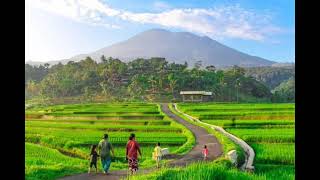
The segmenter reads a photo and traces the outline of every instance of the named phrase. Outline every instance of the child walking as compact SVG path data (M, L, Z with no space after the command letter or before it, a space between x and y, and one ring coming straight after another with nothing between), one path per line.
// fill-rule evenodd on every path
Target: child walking
M206 160L208 155L208 150L206 145L204 145L204 147L202 151L203 156L204 160Z
M157 168L160 168L160 162L162 155L160 144L160 142L158 142L154 150L154 154L157 165Z
M90 158L90 165L88 173L92 172L91 171L92 166L96 167L95 168L95 172L97 173L97 160L99 155L98 154L96 150L97 145L92 145L91 149Z

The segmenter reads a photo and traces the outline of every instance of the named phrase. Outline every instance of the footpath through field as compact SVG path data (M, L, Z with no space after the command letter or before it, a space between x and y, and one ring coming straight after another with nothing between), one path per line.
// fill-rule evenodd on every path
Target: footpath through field
M186 154L180 157L178 156L172 156L169 158L179 158L172 161L167 165L171 167L174 166L185 166L188 164L199 161L203 160L201 152L204 145L207 145L209 151L209 155L208 160L213 160L222 155L222 149L221 145L215 137L207 132L204 128L194 125L186 121L180 117L173 113L171 111L168 106L169 105L165 103L161 105L162 112L166 114L172 119L185 126L192 131L195 137L196 143L192 150ZM94 173L91 174L85 173L61 178L60 180L117 180L127 176L128 172L127 170L117 170L115 171L110 171L110 175L105 175L101 173L96 174ZM150 172L156 170L156 168L152 168L148 169L140 169L137 174L145 174Z

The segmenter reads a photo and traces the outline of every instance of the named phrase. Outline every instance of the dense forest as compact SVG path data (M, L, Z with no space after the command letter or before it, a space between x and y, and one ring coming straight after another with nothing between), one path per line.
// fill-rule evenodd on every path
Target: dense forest
M267 86L271 89L273 90L283 82L295 77L295 66L293 65L289 65L291 66L278 67L274 67L270 66L266 67L256 67L246 68L246 73L244 73L248 76L251 76L255 78L257 80L264 83Z
M75 97L87 101L93 101L97 99L108 101L178 101L181 99L179 92L183 90L203 90L213 92L213 101L266 102L294 102L294 72L282 74L282 71L275 71L262 69L246 69L236 66L223 70L216 69L215 66L202 67L200 60L191 69L187 63L182 64L170 63L163 58L139 59L126 63L118 59L111 58L105 58L103 55L99 63L88 57L82 61L76 62L71 61L64 65L60 63L52 66L48 64L37 66L25 65L25 87L26 99L47 98L66 98Z

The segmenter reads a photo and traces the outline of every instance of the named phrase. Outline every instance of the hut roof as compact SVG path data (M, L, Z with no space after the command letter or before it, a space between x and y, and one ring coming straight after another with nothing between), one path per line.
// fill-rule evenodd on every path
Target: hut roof
M180 91L180 94L183 95L212 95L212 92L200 91Z

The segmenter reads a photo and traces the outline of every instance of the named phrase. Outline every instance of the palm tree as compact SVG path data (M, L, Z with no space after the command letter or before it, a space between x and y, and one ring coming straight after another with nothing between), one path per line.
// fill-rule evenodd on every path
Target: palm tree
M155 93L155 85L157 82L154 76L152 74L148 80L149 84L150 82L151 84L152 93Z
M174 98L174 89L177 82L176 78L175 80L173 74L170 74L168 77L169 82L169 86L171 90L172 95Z
M238 102L239 91L240 83L240 78L237 78L236 81L237 95L237 104Z

